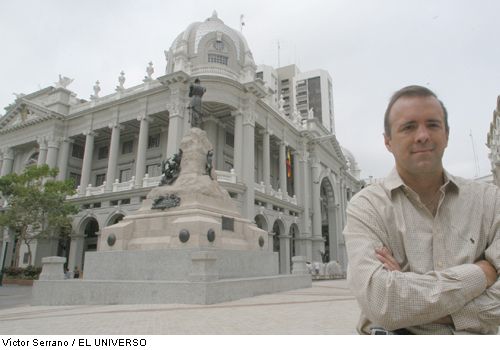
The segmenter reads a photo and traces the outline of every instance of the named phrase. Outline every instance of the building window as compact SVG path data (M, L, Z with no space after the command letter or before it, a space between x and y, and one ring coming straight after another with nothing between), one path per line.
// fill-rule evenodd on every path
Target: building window
M129 204L130 204L130 198L126 198L128 199L122 199L121 202L122 205Z
M98 152L98 158L99 160L108 158L109 148L108 146L101 146L103 147L99 147Z
M225 137L225 141L226 145L227 145L234 148L234 135L228 132L226 132Z
M95 186L97 187L103 185L104 182L106 178L106 174L104 173L100 174L98 174L96 175Z
M233 170L233 164L231 162L226 160L224 163L224 171L228 171L227 172L231 171L232 168Z
M157 135L153 135L149 136L148 141L148 149L157 148L160 146L160 134L155 134Z
M77 173L70 172L69 177L70 180L71 178L74 182L74 187L76 188L80 185L81 179L81 175Z
M74 143L72 146L72 157L80 159L83 159L84 155L84 147L81 145Z
M153 177L160 176L161 174L160 164L151 164L153 165L148 165L146 168L146 173L150 176L148 177Z
M256 79L262 79L263 81L263 72L257 72L256 75Z
M126 182L131 180L132 174L132 172L130 168L126 169L124 169L120 171L120 183Z
M219 51L223 51L224 49L224 42L220 40L218 40L214 42L213 46L215 50Z
M281 84L284 85L288 84L289 83L289 79L283 79L285 80L281 80Z
M222 64L227 66L228 64L228 57L223 55L213 54L208 54L208 61L209 63L213 63Z
M123 142L122 147L122 154L128 154L133 152L133 140L131 140Z

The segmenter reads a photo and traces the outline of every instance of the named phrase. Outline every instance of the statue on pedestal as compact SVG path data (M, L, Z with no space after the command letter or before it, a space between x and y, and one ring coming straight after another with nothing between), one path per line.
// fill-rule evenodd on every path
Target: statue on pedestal
M202 97L206 91L206 88L201 85L199 79L197 78L194 83L190 85L189 93L189 97L192 97L188 108L191 110L190 117L191 127L195 127L200 128L202 121Z

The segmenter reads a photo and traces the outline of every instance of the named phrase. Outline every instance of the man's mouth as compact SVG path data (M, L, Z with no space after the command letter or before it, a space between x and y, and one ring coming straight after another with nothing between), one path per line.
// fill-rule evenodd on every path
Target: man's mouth
M425 153L429 153L433 151L433 149L424 149L420 150L413 150L412 153L414 154Z

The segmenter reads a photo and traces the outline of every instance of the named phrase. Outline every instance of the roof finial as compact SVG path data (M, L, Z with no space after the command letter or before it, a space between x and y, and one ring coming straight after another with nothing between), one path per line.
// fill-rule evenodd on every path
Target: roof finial
M212 18L218 18L218 15L216 10L214 10L212 14Z

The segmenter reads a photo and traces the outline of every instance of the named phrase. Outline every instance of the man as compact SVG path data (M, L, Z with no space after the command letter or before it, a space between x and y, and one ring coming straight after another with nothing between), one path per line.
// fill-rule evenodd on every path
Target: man
M399 334L443 334L472 333L497 334L500 321L500 284L497 280L497 273L500 269L500 191L496 186L474 182L452 176L443 169L442 157L448 142L449 130L446 108L433 92L424 87L410 86L397 91L390 100L385 115L384 145L395 157L395 169L380 183L369 186L353 197L347 210L347 224L344 231L349 261L348 280L362 310L358 332L368 334L378 327Z

